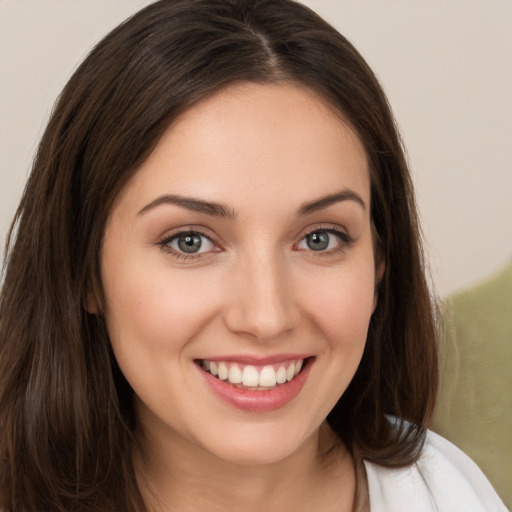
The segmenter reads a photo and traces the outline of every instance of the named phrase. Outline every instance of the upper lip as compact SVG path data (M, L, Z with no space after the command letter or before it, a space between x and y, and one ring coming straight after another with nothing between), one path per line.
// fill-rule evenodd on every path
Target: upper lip
M248 365L257 365L255 366L267 365L289 361L294 361L307 358L313 355L310 353L283 353L279 354L276 354L265 356L242 354L229 354L218 356L211 356L202 358L199 360L204 360L218 362L227 362L238 363Z

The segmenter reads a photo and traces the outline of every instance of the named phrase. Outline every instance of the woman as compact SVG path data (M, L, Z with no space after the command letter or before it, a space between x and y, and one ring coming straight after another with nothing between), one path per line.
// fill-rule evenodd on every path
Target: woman
M288 0L165 0L152 4L114 30L88 56L63 91L42 140L12 231L0 312L0 501L6 511L259 509L276 510L505 510L485 478L457 449L428 431L437 385L437 324L426 280L412 188L400 141L384 94L364 60L341 35L305 7Z

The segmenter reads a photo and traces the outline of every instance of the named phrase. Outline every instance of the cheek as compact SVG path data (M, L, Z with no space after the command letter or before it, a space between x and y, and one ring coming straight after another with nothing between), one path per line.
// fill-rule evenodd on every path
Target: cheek
M104 281L106 300L106 312L107 324L113 345L142 345L148 349L157 348L173 350L182 345L193 336L195 331L211 317L218 302L214 293L206 293L204 280L199 276L195 279L189 275L178 272L171 273L165 268L152 268L145 265L125 265L121 263L105 269L104 275L109 277Z
M318 327L332 344L339 344L348 347L355 345L364 347L369 323L373 311L374 301L374 285L373 271L370 267L370 271L360 272L340 272L340 278L333 277L328 280L317 280L311 288L309 304L308 308Z
M317 411L315 418L325 418L348 387L360 363L366 343L368 328L373 309L374 287L373 271L371 266L366 266L360 272L342 268L331 274L330 279L316 279L314 288L310 286L311 291L308 301L304 303L312 322L311 327L316 330L311 332L310 336L317 341L319 355L317 368L315 372L316 379L314 389L308 390L310 403L314 403Z
M188 360L186 356L193 340L202 327L212 316L215 304L212 294L205 293L204 287L190 279L190 274L185 281L184 273L171 273L164 267L133 264L125 265L117 261L118 265L106 266L104 284L106 303L105 314L108 332L116 359L121 370L139 398L156 410L160 407L168 407L170 402L175 399L169 389L179 389L183 374L182 370Z

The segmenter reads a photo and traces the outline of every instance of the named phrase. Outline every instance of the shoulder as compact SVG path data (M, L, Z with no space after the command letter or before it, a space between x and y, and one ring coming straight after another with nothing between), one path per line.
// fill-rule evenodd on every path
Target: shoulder
M432 432L428 432L421 456L415 464L401 469L390 469L365 461L370 499L371 512L383 512L391 510L397 512L508 512L491 485L476 464L458 448L442 437Z

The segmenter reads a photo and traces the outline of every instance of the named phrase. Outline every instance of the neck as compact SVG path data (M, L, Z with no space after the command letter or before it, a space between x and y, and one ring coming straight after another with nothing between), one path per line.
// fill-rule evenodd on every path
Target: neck
M241 510L248 512L265 510L269 512L286 510L303 511L321 510L326 512L331 510L344 511L352 510L356 485L354 467L351 455L325 422L321 427L294 452L285 458L268 464L239 464L223 460L183 439L166 439L163 443L159 436L139 436L144 458L136 457L140 485L143 496L150 512L162 512L170 510L189 512L207 509L211 512L230 510Z

